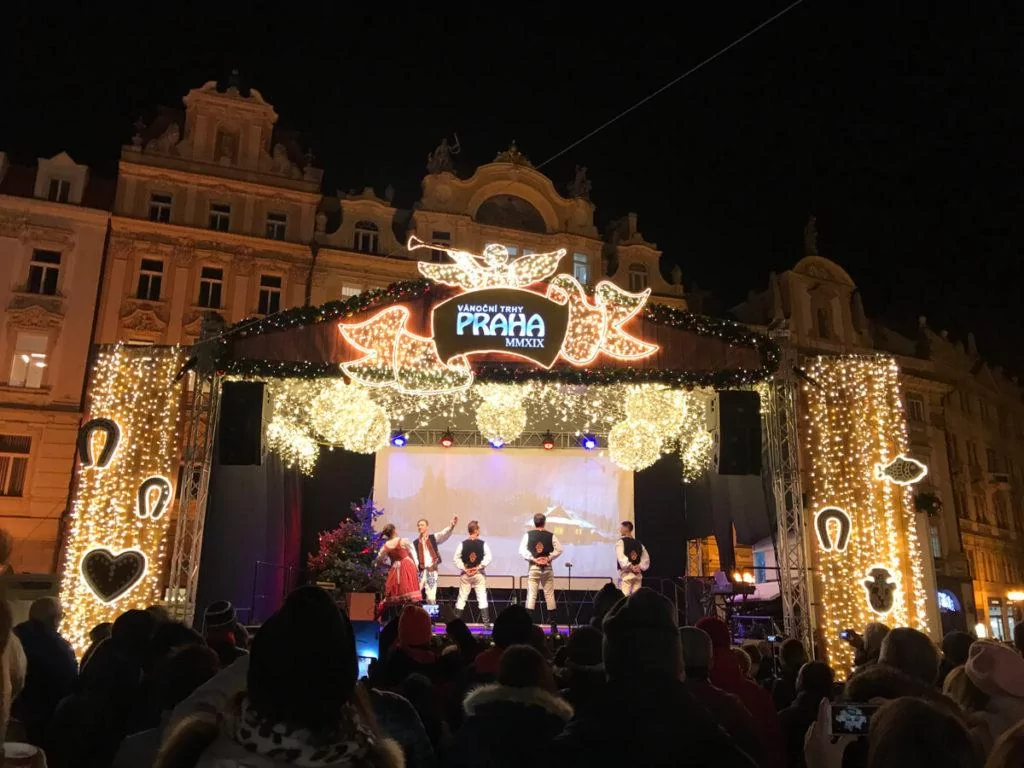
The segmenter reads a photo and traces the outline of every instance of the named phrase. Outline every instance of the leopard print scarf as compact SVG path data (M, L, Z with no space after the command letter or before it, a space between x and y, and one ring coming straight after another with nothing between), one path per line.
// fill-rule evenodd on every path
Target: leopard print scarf
M375 740L372 730L363 722L354 706L347 704L342 717L342 724L333 732L317 732L284 723L274 722L261 717L251 707L246 697L241 703L239 715L233 726L232 739L249 752L292 765L312 767L346 765L360 760L367 755Z

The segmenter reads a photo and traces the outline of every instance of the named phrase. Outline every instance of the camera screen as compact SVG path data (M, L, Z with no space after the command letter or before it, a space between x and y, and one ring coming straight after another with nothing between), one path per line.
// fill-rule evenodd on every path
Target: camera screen
M846 703L833 703L830 708L830 734L835 735L863 735L867 734L870 721L878 706L870 704Z

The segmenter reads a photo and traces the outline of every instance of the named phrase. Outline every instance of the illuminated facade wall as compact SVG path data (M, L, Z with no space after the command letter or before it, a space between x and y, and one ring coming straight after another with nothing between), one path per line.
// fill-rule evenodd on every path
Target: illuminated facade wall
M62 632L80 655L88 647L88 631L100 622L112 621L125 610L144 607L161 601L168 553L170 518L178 465L182 383L173 381L185 359L179 348L137 348L116 346L101 349L92 373L87 419L80 434L78 474L67 535L61 593L65 613ZM113 441L117 442L113 452L107 450Z
M819 616L830 663L842 674L852 669L853 648L839 638L839 631L850 628L861 631L868 622L880 622L895 626L909 626L928 632L924 565L916 525L912 482L924 473L920 466L906 459L893 466L893 462L907 453L906 425L897 365L891 357L822 357L812 360L806 369L811 382L804 387L806 407L805 454L809 462L807 524L813 529ZM826 516L819 526L817 516ZM848 539L844 534L848 519Z

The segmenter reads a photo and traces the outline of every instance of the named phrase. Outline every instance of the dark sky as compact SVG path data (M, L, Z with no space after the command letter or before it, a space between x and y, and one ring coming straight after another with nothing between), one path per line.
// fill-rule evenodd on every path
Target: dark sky
M765 286L768 272L788 269L802 254L802 226L810 212L817 214L821 252L844 265L862 290L868 312L911 331L919 314L957 336L973 329L985 357L1024 371L1019 308L1024 237L1023 8L1013 3L807 1L711 64L544 168L560 187L577 163L588 166L600 223L636 210L643 234L683 267L684 283L714 290L726 306ZM237 69L277 107L281 125L299 131L327 173L326 191L393 184L404 205L415 199L427 154L443 136L457 132L464 149L457 161L464 176L514 140L538 164L785 7L788 2L735 0L727 3L680 3L671 16L652 5L620 3L613 12L552 10L553 4L383 4L374 16L341 2L327 12L276 3L247 18L235 11L248 4L133 4L127 17L102 10L39 14L37 5L10 3L0 53L0 148L25 161L63 149L101 173L114 174L119 146L130 138L132 121L161 105L178 106L186 90Z

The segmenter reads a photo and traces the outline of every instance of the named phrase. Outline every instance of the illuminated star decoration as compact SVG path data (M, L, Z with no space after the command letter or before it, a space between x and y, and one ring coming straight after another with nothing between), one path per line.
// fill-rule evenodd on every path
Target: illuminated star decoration
M913 485L925 477L928 472L927 466L915 459L901 454L887 465L875 464L876 479L888 481L898 485L905 486Z
M849 514L844 510L834 506L824 508L816 514L814 525L820 548L824 551L844 552L848 547L852 524ZM834 542L830 534L828 524L831 520L836 522L837 534Z

